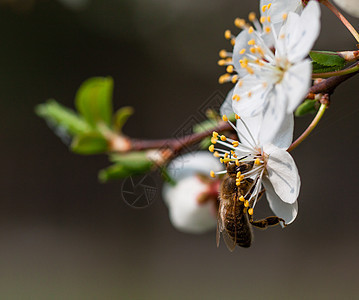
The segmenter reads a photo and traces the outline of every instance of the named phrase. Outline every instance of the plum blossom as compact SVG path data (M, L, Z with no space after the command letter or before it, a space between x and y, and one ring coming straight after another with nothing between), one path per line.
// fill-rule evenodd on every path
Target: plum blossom
M315 1L310 1L300 16L292 11L282 17L286 20L278 33L271 22L270 12L272 6L266 8L269 16L260 21L264 24L263 31L259 32L244 22L236 22L243 30L235 39L235 43L233 53L226 53L228 57L221 62L227 66L227 74L220 77L220 82L231 81L235 83L232 100L233 111L245 118L261 115L262 128L270 128L273 136L282 124L301 102L307 93L311 84L311 77L312 69L311 62L307 56L319 34L320 28L320 11L319 4ZM274 47L263 38L263 34L270 34L274 40ZM266 138L270 140L274 137L267 133ZM231 34L227 33L227 38Z
M261 192L264 186L267 199L272 210L277 216L285 220L286 225L292 223L296 218L298 211L298 205L297 200L300 189L300 177L295 163L292 157L286 150L290 145L292 140L292 134L288 134L286 127L291 127L291 123L284 123L270 141L262 142L260 132L264 130L267 134L271 131L262 127L258 121L258 116L250 118L243 119L236 115L237 123L237 127L228 121L237 132L240 142L224 136L220 136L215 132L213 133L212 144L209 149L223 163L235 163L239 167L241 162L251 163L253 167L247 171L237 173L237 185L245 178L250 178L254 181L251 190L251 194L245 195L241 195L248 201L249 211L252 215ZM218 148L217 145L221 145L228 149ZM217 174L222 174L227 171L214 173ZM223 116L224 120L228 120L227 116ZM290 122L292 119L286 119Z
M224 169L219 161L206 151L201 151L184 155L177 158L170 163L168 167L169 176L177 182L174 186L167 183L164 184L163 191L163 198L169 209L169 214L170 220L173 226L180 231L191 233L203 233L207 231L215 229L216 225L218 192L220 181L212 179L208 174L213 169L219 171Z

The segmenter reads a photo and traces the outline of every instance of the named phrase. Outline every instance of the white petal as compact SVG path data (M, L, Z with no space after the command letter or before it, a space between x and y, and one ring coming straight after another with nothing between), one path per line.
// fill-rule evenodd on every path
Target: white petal
M253 117L241 118L242 119L237 121L236 126L240 133L241 133L240 139L241 139L241 143L247 146L260 146L258 137L261 129L262 117L261 113L258 115ZM242 135L246 138L242 138L241 137Z
M217 172L223 170L223 165L219 161L219 159L214 157L209 151L199 151L197 152L191 152L184 155L179 156L175 159L167 166L167 170L170 176L176 181L177 181L187 176L190 176L194 174L200 174L209 175L210 171Z
M283 202L275 192L272 185L269 180L265 179L264 178L263 183L264 187L266 191L266 196L270 206L275 215L285 220L285 221L287 225L293 222L295 219L298 213L298 202L296 201L292 204L290 204Z
M290 67L285 73L284 77L282 81L279 85L282 90L287 96L287 113L293 113L297 107L304 99L309 91L311 84L312 69L312 65L309 59L307 59Z
M287 116L286 109L286 101L285 94L277 91L277 85L270 92L267 96L267 100L266 105L263 111L261 130L259 134L259 144L264 145L271 142L276 139L278 132L282 130L283 123L291 120L284 118ZM293 128L289 126L288 130L293 130Z
M255 76L247 75L238 82L235 87L234 92L234 98L237 94L240 98L239 102L236 100L232 100L232 106L235 113L241 117L252 117L263 111L265 104L266 100L266 96L269 88L264 86L264 81L259 79Z
M283 201L287 203L292 204L297 200L299 194L300 188L300 179L298 171L295 163L293 159L290 154L286 151L278 148L277 150L272 149L273 152L267 153L265 148L264 150L269 156L267 164L267 172L266 176L271 182L276 193L280 198Z
M287 56L290 62L294 63L299 61L307 57L315 42L319 35L320 31L320 10L319 3L315 1L310 1L306 7L303 11L302 15L298 19L298 15L294 13L290 13L286 24L283 28L279 36L281 36L281 34L285 34L285 40L286 50Z
M351 15L356 17L359 18L359 8L358 1L356 0L334 0L335 3L346 12Z
M241 49L246 49L246 52L248 52L250 47L252 46L248 45L248 41L252 39L253 35L251 36L248 32L247 30L243 30L236 38L234 47L233 52L233 58L232 56L234 66L236 71L240 77L244 77L248 74L247 71L240 66L240 61L244 56L240 54Z
M232 104L233 100L232 100L234 89L234 87L227 95L227 96L220 109L220 116L221 116L225 115L229 117L230 116L234 114L233 107L232 109Z
M283 14L287 14L290 12L294 12L299 13L301 12L303 8L302 1L300 0L261 0L260 3L260 7L261 15L264 16L271 16L271 22L274 24L283 22ZM271 2L271 6L269 10L267 10L263 13L262 9L263 5L267 5Z
M181 231L191 233L202 233L215 228L216 224L215 210L213 208L213 203L202 204L200 205L197 200L202 193L207 191L208 186L195 176L189 176L179 181L174 187L167 184L164 185L163 190L163 197L169 209L170 218L171 222L175 228Z

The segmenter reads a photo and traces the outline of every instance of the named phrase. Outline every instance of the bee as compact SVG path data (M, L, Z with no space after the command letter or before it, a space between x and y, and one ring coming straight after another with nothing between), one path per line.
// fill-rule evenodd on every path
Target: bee
M253 203L248 202L255 187L256 182L251 178L246 178L242 179L237 187L236 181L238 172L245 173L253 169L254 162L239 162L239 164L232 162L227 162L226 165L227 172L222 182L220 190L218 215L217 222L217 235L216 237L217 247L219 247L220 237L221 232L226 245L229 250L233 251L236 245L246 248L251 246L253 239L253 233L252 226L264 229L268 227L278 225L281 221L285 227L286 226L285 221L279 217L273 216L260 220L254 222L252 215L253 210L249 213L250 210ZM258 198L262 197L264 190L259 193Z

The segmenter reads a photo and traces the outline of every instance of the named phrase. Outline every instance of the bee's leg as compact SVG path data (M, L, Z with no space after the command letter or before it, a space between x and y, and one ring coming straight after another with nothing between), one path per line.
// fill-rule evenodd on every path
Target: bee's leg
M283 224L283 226L287 226L287 225L283 219L276 216L272 216L264 219L255 221L253 219L249 221L252 225L258 228L265 229L271 226L275 226L281 223L280 222L284 223Z

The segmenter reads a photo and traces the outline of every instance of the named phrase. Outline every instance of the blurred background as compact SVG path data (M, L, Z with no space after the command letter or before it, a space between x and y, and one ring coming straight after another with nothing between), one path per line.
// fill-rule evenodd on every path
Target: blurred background
M140 138L163 138L171 136L214 94L225 94L232 86L219 86L217 79L224 69L217 67L218 51L223 48L232 49L223 36L224 29L234 29L233 21L236 16L246 17L250 11L258 11L258 1L220 0L87 0L0 0L0 51L1 177L0 200L0 299L225 299L250 297L254 299L324 299L355 298L358 294L359 241L357 232L359 208L357 185L358 180L359 146L357 78L343 84L332 97L332 104L323 121L310 138L292 153L297 163L302 179L302 188L299 200L299 215L296 221L286 229L274 228L264 231L255 230L255 241L252 247L229 253L223 243L218 250L215 244L215 232L197 236L180 233L171 226L166 208L160 196L161 180L154 174L158 192L154 203L146 209L136 210L124 203L121 193L121 182L99 184L96 171L109 165L106 156L82 157L71 153L34 112L34 106L52 97L71 108L76 90L85 79L94 76L112 76L115 81L115 108L129 104L137 110L124 129L128 135ZM323 7L322 32L315 49L328 50L356 50L355 41L334 16ZM296 120L296 135L300 134L311 121L311 116ZM263 214L268 212L265 201L261 202ZM358 19L348 18L358 28Z

